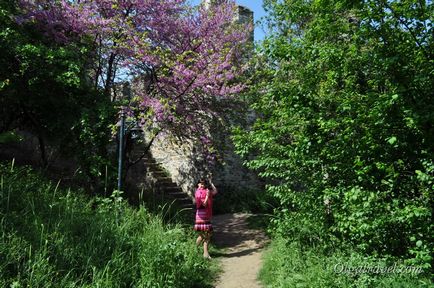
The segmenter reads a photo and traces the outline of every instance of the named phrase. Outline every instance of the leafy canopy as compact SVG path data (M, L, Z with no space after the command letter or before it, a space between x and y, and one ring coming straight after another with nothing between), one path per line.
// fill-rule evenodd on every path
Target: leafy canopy
M366 1L362 2L338 1L267 0L263 2L269 15L266 24L272 33L263 42L258 54L257 64L258 70L252 82L258 84L251 88L249 100L257 118L249 130L237 129L234 137L238 153L247 157L246 166L257 170L268 182L267 191L281 199L280 213L282 217L276 228L288 237L302 233L309 243L332 237L337 237L353 243L363 252L378 255L391 255L403 257L426 268L430 267L431 208L434 179L434 158L433 131L434 115L433 24L434 6L431 1ZM303 220L303 232L291 224Z

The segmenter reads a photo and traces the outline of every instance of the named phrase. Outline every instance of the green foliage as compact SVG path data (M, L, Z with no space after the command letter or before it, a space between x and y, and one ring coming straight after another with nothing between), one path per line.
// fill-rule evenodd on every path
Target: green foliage
M430 279L426 277L421 277L420 271L413 266L408 266L399 262L395 262L385 259L374 259L369 257L365 257L350 249L340 250L334 249L326 250L319 248L308 248L304 247L297 242L289 242L281 238L276 238L265 254L264 261L264 265L260 273L260 279L269 287L358 287L431 287Z
M0 133L0 144L2 144L18 142L22 141L22 137L21 137L18 135L13 131L7 131L9 132Z
M262 190L242 189L241 191L238 187L229 185L220 185L218 194L214 197L213 211L215 214L219 214L239 212L260 213L272 213L274 208L278 205L278 201Z
M62 44L50 41L34 27L34 22L22 26L17 23L20 16L16 1L2 1L0 7L0 109L2 117L0 121L0 133L17 129L32 133L45 146L57 149L64 155L76 159L80 166L80 171L86 180L90 179L94 189L99 189L101 178L100 171L104 171L107 166L111 176L114 165L108 160L107 147L110 141L110 125L115 122L116 113L113 103L100 91L91 86L89 74L89 62L92 57L92 47L87 42Z
M318 244L333 245L340 240L354 244L359 252L380 257L387 255L400 258L429 271L432 261L430 250L433 244L431 236L433 232L432 216L434 147L433 136L434 111L433 36L432 18L434 6L431 2L395 1L366 1L362 3L343 1L326 1L270 0L264 2L269 14L267 25L274 32L261 44L256 62L258 69L252 83L256 83L247 97L257 117L250 129L235 129L234 137L237 152L246 158L246 166L257 171L268 181L267 192L280 200L280 206L276 211L279 217L274 220L275 230L288 239L296 239L305 244L314 245ZM294 222L303 224L294 226Z
M1 89L2 119L0 127L1 131L13 129L17 127L25 127L38 135L54 139L65 133L65 128L71 127L70 123L75 121L79 115L78 111L83 99L86 95L83 82L84 76L82 68L86 60L86 49L77 45L61 46L46 42L43 35L39 35L31 25L23 27L18 25L15 20L19 15L12 1L4 1L0 7L0 25L2 32L0 36L1 41L0 48L1 53L0 62L0 78L3 84Z
M161 218L150 214L145 208L133 209L128 206L119 193L115 193L109 198L86 198L77 192L60 190L58 186L48 182L26 168L12 168L5 165L0 165L0 184L0 283L5 287L207 287L209 279L208 265L197 252L194 243L194 236L179 225L164 225Z
M105 182L114 183L116 172L114 161L116 157L107 151L107 147L113 140L111 132L111 126L115 121L116 111L114 105L107 100L99 99L102 95L97 92L92 95L88 95L87 104L80 108L80 116L70 129L73 141L69 143L62 143L60 148L64 154L76 158L80 164L82 175L87 179L91 179L94 184L93 189L100 192L102 185L102 179L106 177ZM101 171L105 171L104 175Z

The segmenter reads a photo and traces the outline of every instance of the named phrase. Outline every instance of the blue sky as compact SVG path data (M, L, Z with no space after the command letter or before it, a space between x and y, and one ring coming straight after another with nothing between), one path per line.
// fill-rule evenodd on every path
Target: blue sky
M236 0L236 3L240 5L244 6L248 8L254 12L254 16L255 24L263 15L264 17L265 13L262 7L262 0ZM262 40L264 37L264 31L257 25L255 25L255 29L254 33L255 41ZM190 0L190 1L193 5L197 5L202 1L198 0Z

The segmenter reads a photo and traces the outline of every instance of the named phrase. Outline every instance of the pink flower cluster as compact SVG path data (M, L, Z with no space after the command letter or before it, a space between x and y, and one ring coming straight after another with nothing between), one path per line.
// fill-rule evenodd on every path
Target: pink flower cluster
M57 41L63 43L85 39L95 39L95 46L99 46L99 51L105 51L104 60L114 55L123 68L131 73L148 78L148 86L136 94L141 100L135 108L142 112L141 124L146 125L147 121L157 122L160 128L182 136L193 137L206 146L213 145L208 141L200 141L199 135L204 135L207 123L220 115L222 100L233 97L243 89L243 85L235 82L235 76L242 73L241 55L244 43L248 40L250 26L241 27L234 20L236 8L234 1L227 0L216 6L212 6L207 10L203 5L194 9L184 0L25 0L21 0L21 5L26 15L19 20L34 23L43 33Z

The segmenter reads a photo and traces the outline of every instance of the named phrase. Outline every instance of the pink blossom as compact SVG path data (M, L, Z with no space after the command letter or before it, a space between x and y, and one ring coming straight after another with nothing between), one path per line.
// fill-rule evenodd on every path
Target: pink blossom
M127 70L129 74L147 75L149 82L147 91L136 91L141 100L133 108L139 112L142 126L150 125L149 121L156 121L161 129L169 131L181 137L195 138L208 148L212 145L211 140L198 139L198 135L206 135L206 123L221 116L220 105L216 105L217 101L234 97L243 89L243 85L234 81L243 71L240 54L248 38L250 26L237 27L233 20L236 12L235 2L230 0L222 1L222 5L212 6L208 9L202 6L192 10L185 0L52 0L20 0L21 6L25 12L24 17L16 18L20 23L27 22L33 23L47 36L61 43L93 39L101 57L107 59L114 54L120 66Z

